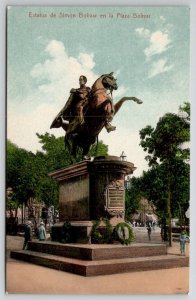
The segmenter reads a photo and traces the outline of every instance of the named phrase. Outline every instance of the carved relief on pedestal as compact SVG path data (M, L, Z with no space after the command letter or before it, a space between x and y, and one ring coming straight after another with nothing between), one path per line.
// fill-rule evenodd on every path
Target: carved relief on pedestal
M105 189L105 204L106 202L105 209L109 215L119 217L123 217L125 213L125 201L124 180L115 180L117 181L112 181Z

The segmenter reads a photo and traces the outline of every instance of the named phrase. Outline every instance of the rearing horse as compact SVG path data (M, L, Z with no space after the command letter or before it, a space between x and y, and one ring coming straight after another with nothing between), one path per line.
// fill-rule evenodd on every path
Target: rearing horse
M124 97L119 100L116 104L113 104L112 95L113 90L117 90L118 87L116 82L116 78L113 77L113 73L109 74L105 74L99 77L95 82L92 87L90 94L88 105L84 113L84 123L80 125L72 132L66 133L65 138L65 143L68 147L71 155L75 156L76 158L77 148L81 148L83 152L83 156L87 155L91 147L96 141L96 139L103 128L105 126L109 133L111 126L110 122L112 121L113 117L119 110L124 102L128 100L131 100L141 105L142 101L135 97ZM66 132L70 124L65 123L60 112L54 120L50 128L58 127L62 127Z

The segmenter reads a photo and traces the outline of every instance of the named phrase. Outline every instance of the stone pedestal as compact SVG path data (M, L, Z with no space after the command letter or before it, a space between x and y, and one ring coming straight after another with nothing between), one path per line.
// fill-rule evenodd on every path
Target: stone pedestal
M59 218L60 222L70 221L73 227L79 228L78 223L82 229L82 226L86 227L86 222L88 222L88 230L86 229L80 230L87 233L87 241L89 237L89 227L93 220L98 220L102 218L108 218L113 226L124 221L125 207L125 188L124 184L126 175L132 174L135 169L133 163L121 160L119 157L113 156L108 156L106 157L98 157L91 161L87 160L56 171L49 174L53 179L59 182ZM56 228L60 226L57 223Z

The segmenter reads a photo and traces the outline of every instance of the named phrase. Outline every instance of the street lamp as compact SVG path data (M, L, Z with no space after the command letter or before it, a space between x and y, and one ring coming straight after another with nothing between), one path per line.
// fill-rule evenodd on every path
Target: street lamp
M123 151L120 156L121 160L124 161L125 161L127 157L125 153L123 152L125 151Z

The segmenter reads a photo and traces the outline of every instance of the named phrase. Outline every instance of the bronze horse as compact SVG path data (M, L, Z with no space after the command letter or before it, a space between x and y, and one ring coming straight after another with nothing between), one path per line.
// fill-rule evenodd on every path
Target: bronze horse
M70 153L73 157L76 157L77 149L81 147L84 158L87 155L92 145L95 143L98 136L101 131L106 124L108 122L112 121L113 117L119 110L124 102L128 100L131 100L141 105L142 101L135 97L124 97L119 100L116 104L113 104L112 95L113 90L117 90L118 87L116 82L116 78L113 77L113 73L105 74L101 76L97 79L93 85L91 90L87 107L84 113L84 123L77 127L74 132L69 132L65 134L65 145L67 145ZM55 128L62 127L66 132L70 124L64 122L62 115L63 115L61 110L60 112L54 120L50 128Z

